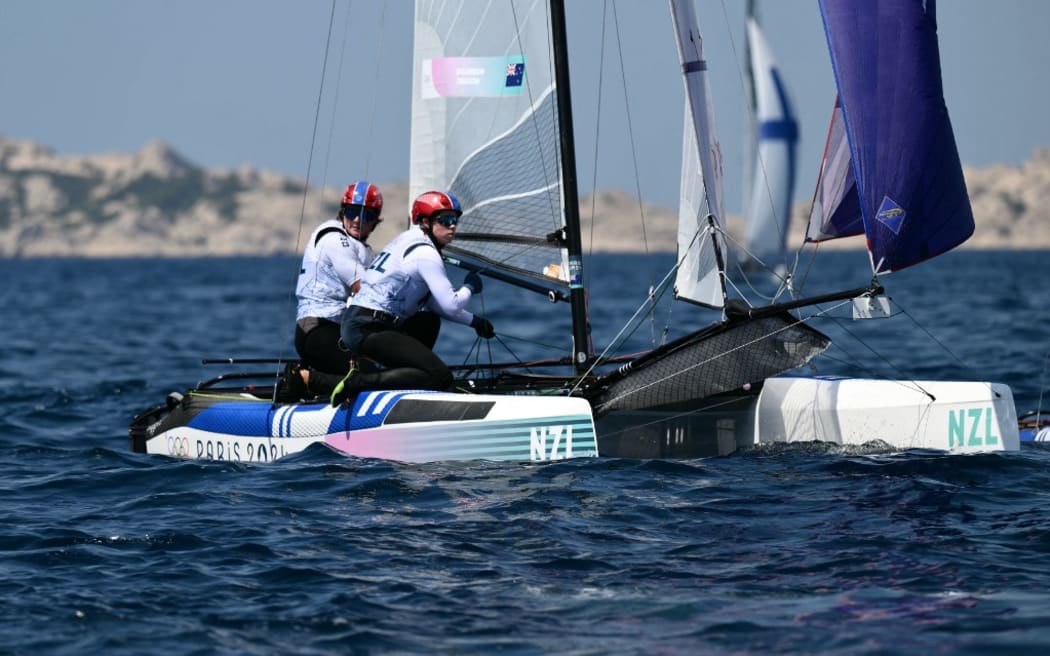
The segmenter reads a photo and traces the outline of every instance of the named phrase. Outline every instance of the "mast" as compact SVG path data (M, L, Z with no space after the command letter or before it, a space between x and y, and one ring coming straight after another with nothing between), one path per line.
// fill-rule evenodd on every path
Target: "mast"
M578 195L567 46L567 35L563 0L551 0L550 4L554 62L561 158L563 201L565 216L565 241L569 266L569 282L573 332L573 361L577 372L584 372L592 355L590 345L590 331L584 283Z

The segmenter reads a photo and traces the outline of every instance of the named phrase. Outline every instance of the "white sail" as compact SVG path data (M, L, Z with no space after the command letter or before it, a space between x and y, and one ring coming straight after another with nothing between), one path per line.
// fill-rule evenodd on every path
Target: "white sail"
M798 137L798 128L780 72L769 45L757 22L750 17L747 21L749 51L755 94L755 120L757 152L753 163L751 189L746 220L745 246L750 253L760 258L779 255L784 251L790 218L792 194L795 178L796 145Z
M547 237L564 227L562 180L558 154L559 135L547 6L545 0L527 0L515 2L417 0L415 10L411 144L410 199L429 189L449 190L459 198L465 212L455 242L447 252L480 260L488 269L503 269L519 277L534 277L556 285L569 282L564 248Z
M858 202L850 152L842 109L838 97L833 110L806 233L806 242L819 242L863 233L863 226Z
M715 308L723 308L725 303L725 289L723 255L725 251L723 234L724 214L722 162L720 148L715 135L714 121L701 34L691 0L669 0L686 92L679 212L678 244L679 265L674 288L677 297Z

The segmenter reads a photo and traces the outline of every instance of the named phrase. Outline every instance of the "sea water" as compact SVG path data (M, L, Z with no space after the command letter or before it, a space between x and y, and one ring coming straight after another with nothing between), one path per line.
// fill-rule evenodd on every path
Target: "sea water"
M512 654L1041 653L1050 646L1050 449L1027 443L1020 452L957 456L928 452L852 451L820 444L755 449L726 456L681 462L601 458L541 464L476 462L409 464L346 457L321 446L266 466L182 461L130 453L126 430L133 414L226 368L200 365L201 358L290 356L296 257L196 260L0 260L4 314L0 340L0 653L145 654L508 653ZM814 326L834 336L837 345L815 362L809 373L990 380L1011 384L1019 411L1035 407L1050 383L1045 369L1050 340L1048 253L958 252L884 278L898 315L893 321L854 323L835 304ZM475 335L466 327L445 323L438 347L447 361L544 357L565 351L566 306L489 282L473 309L490 317L501 337L468 356ZM591 317L596 348L611 342L673 259L600 255L588 259ZM660 300L656 320L629 329L620 350L636 349L709 320L701 310ZM804 282L814 293L870 280L863 254L838 253Z

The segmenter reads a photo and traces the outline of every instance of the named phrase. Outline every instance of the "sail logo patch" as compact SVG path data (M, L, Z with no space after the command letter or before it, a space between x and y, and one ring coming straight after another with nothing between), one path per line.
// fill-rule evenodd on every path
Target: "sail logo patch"
M875 218L896 234L899 234L902 225L906 217L906 212L894 200L885 195Z
M523 83L525 63L523 62L519 62L515 63L508 63L506 71L506 87L520 87Z
M420 96L424 99L464 97L497 97L521 95L524 88L526 72L526 59L523 54L504 56L478 57L449 57L426 59L421 62L420 77Z

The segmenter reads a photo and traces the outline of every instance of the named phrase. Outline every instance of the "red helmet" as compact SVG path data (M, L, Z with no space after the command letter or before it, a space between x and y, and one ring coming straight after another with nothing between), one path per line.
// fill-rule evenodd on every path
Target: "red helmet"
M377 214L381 213L383 206L383 198L382 194L377 186L367 181L358 181L349 185L346 190L342 199L342 205L353 205L367 207L375 210Z
M411 224L419 224L422 218L428 218L436 212L443 211L452 211L458 216L462 215L462 210L458 199L450 193L438 191L428 191L417 197L413 203L410 216Z

